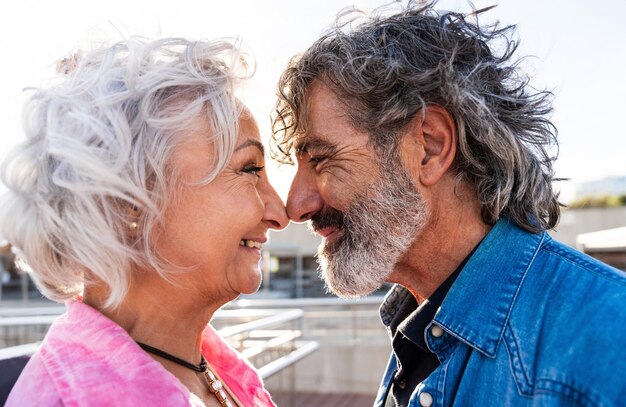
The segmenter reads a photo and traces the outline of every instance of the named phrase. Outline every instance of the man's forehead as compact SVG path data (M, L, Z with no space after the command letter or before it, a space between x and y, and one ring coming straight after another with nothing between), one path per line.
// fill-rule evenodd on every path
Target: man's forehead
M335 148L348 142L349 135L359 132L352 122L349 112L350 107L329 87L320 80L315 80L309 87L303 112L301 133L294 144L296 152L306 149L328 149Z
M346 118L350 108L349 104L345 101L334 91L330 87L320 80L316 78L309 86L306 92L306 97L304 113L309 120L320 115L326 117L331 116L335 118Z

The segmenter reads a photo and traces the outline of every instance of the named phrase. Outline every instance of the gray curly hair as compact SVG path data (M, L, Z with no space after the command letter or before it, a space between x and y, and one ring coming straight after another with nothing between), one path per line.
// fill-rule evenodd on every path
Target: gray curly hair
M49 298L59 301L70 299L81 293L85 285L100 279L110 288L105 307L113 308L121 303L127 292L131 272L136 266L156 271L165 278L177 268L154 252L155 228L181 184L170 161L173 153L189 136L181 137L197 117L205 117L211 131L206 137L214 148L211 169L201 182L208 183L218 175L230 160L237 140L237 125L241 107L234 94L236 85L248 76L248 63L238 44L224 40L194 42L178 38L168 38L152 41L134 38L111 46L106 46L60 60L57 68L62 77L52 86L35 90L24 106L25 141L9 154L0 172L8 191L0 201L0 233L15 246L30 269L39 288Z
M293 163L290 155L306 135L307 93L314 80L321 81L351 106L346 113L354 126L368 133L374 146L390 152L396 149L400 130L428 105L437 104L448 110L455 119L458 136L457 154L454 165L458 180L466 179L475 187L485 223L493 224L501 217L507 217L521 227L532 232L553 228L558 222L560 205L552 184L554 177L552 147L557 151L556 129L550 121L552 96L550 92L534 90L518 68L519 62L511 60L518 44L511 38L515 26L501 28L496 24L484 27L469 22L464 14L436 12L431 5L418 8L410 6L392 16L360 16L341 22L318 40L303 54L293 58L280 78L278 89L278 99L273 117L273 157L283 162Z

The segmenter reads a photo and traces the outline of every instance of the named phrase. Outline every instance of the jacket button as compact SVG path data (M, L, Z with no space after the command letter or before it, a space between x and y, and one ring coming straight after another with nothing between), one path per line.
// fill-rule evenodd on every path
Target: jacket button
M424 407L428 407L432 406L433 402L433 398L431 394L427 392L424 392L419 395L419 401L421 406Z
M438 325L433 325L430 331L432 336L436 338L437 338L441 337L444 333L443 329Z
M398 382L398 387L400 387L400 389L405 389L406 385L406 381L403 379Z

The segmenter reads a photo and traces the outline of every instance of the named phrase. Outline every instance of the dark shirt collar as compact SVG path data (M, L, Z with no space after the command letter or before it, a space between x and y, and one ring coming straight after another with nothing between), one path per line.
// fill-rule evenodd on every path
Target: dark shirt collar
M461 265L445 280L429 298L417 306L417 302L413 296L411 296L414 304L413 310L398 326L398 331L418 346L424 350L429 351L425 341L424 334L427 327L431 322L442 303L450 288L456 279L468 259L465 259Z
M431 322L453 284L468 261L472 257L479 243L461 263L456 269L436 290L432 295L421 304L418 304L414 296L405 288L398 285L394 286L381 306L381 318L393 337L399 332L425 351L429 351L425 341L424 334L426 328Z

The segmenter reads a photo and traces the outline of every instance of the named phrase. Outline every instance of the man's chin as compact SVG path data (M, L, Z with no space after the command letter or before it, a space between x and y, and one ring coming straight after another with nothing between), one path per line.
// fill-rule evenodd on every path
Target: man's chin
M320 265L320 275L326 286L327 291L341 298L358 298L366 296L379 289L385 282L395 263L392 259L388 259L383 256L377 256L376 250L365 250L362 245L355 245L353 240L342 228L338 236L330 241L323 241L318 249L317 257Z
M371 278L362 278L358 279L352 278L357 274L344 273L339 272L339 273L333 271L333 267L329 268L322 264L321 278L325 283L326 291L344 299L352 299L364 297L369 295L380 288L384 283L384 279L377 279L367 276Z
M339 291L335 289L334 289L329 285L327 283L326 288L327 286L327 292L337 296L338 297L344 299L357 299L365 297L369 295L381 287L378 287L375 289L363 292L351 292Z

